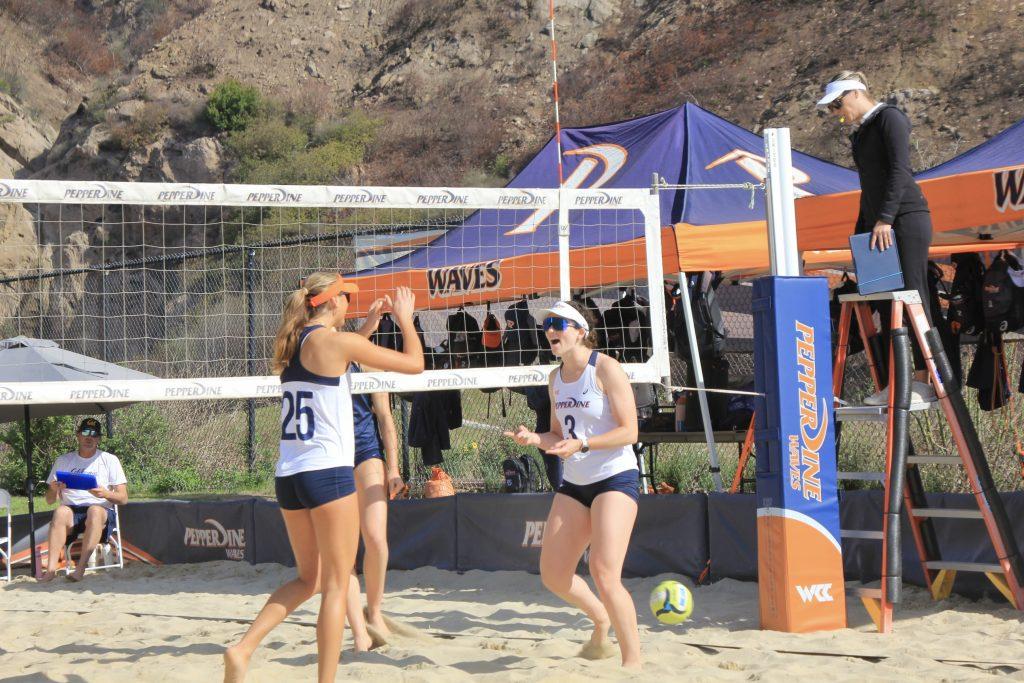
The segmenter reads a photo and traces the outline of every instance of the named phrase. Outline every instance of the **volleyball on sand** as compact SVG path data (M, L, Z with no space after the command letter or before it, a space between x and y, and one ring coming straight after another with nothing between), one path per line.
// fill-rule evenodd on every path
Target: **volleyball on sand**
M661 623L672 625L680 624L687 620L693 611L693 600L692 595L688 588L680 582L672 580L667 580L658 584L651 592L649 602L652 613Z

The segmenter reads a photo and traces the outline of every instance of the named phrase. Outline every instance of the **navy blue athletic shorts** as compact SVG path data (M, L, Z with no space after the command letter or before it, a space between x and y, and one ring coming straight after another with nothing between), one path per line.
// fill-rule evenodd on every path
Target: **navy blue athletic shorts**
M275 478L276 497L282 509L290 510L311 509L355 493L356 489L354 480L353 467L343 466L302 472L287 476Z
M631 469L591 484L581 485L573 484L564 480L556 492L565 495L579 502L589 509L596 497L603 493L614 491L622 492L637 502L639 497L639 470Z
M356 453L354 459L354 466L357 467L364 462L375 459L380 459L383 463L384 458L381 452L377 449L369 449Z
M89 505L69 505L73 515L73 523L72 528L66 539L66 544L70 544L75 542L80 534L84 533ZM103 507L107 512L107 521L101 534L100 543L106 543L110 533L113 529L114 525L114 513L112 509Z

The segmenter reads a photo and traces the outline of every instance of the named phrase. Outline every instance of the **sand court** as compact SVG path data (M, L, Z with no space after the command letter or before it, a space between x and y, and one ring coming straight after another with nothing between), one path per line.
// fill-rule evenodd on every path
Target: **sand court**
M850 629L803 635L764 631L758 629L757 584L726 580L695 590L695 616L680 628L658 625L647 609L647 592L665 576L624 581L638 607L646 670L639 674L623 673L616 657L592 662L576 656L589 634L587 620L549 594L536 575L519 572L450 572L427 568L389 572L385 611L408 628L379 650L355 655L347 641L338 678L425 681L476 679L499 681L585 680L590 679L792 680L794 676L828 676L835 680L990 680L997 674L1024 681L1024 637L1020 613L1004 604L958 598L935 604L922 589L909 588L897 613L895 633L880 636L858 603L849 604ZM22 576L0 590L0 676L5 680L102 681L214 681L222 675L221 654L225 645L234 642L274 588L294 572L277 564L212 563L158 567L131 565L122 572L91 573L82 585L59 579L46 587ZM316 672L315 623L320 599L314 597L271 634L253 658L250 681L313 680Z

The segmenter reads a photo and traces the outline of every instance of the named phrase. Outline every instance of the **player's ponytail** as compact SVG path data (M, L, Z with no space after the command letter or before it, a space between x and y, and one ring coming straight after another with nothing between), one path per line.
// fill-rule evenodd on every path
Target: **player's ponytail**
M566 302L576 310L586 321L589 328L589 331L582 341L583 345L590 349L596 349L599 344L597 326L597 320L592 311L586 305L581 302L576 300Z
M290 294L285 302L281 323L278 329L274 343L271 370L273 374L281 374L289 364L296 350L300 333L317 311L310 306L309 300L337 280L337 273L316 272L307 278L302 286Z

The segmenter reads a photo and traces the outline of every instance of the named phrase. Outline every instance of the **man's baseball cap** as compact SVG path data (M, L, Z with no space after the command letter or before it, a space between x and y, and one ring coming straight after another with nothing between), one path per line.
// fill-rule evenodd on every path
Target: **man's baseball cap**
M96 436L98 437L102 435L101 423L97 419L89 417L82 420L78 428L77 433L87 436Z

